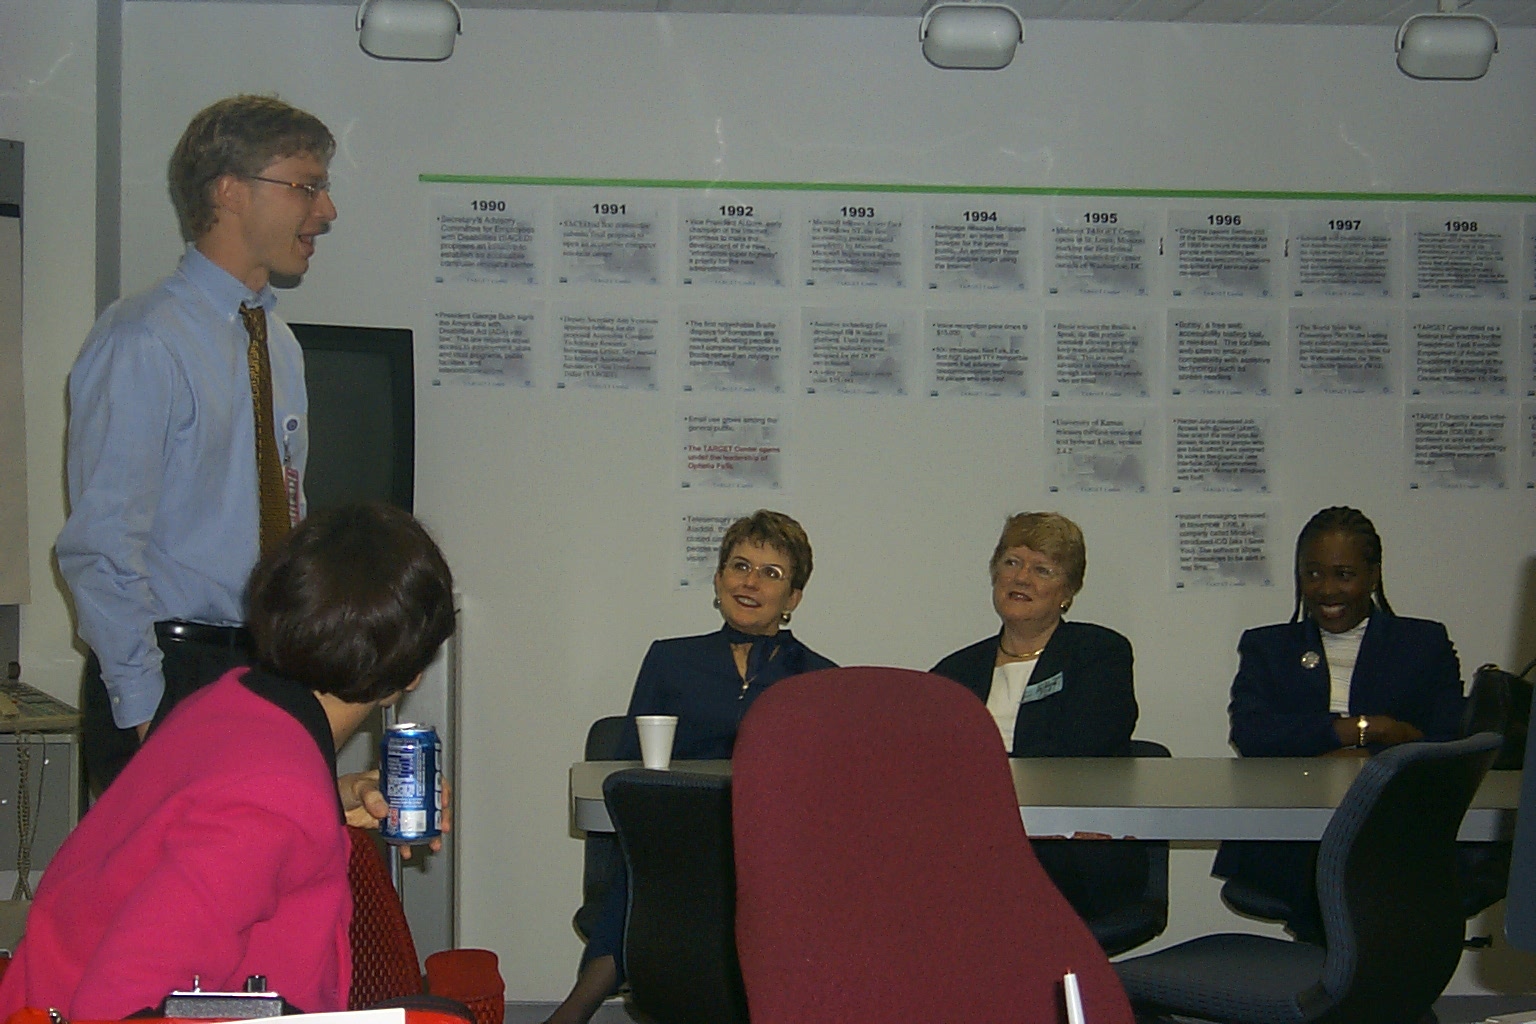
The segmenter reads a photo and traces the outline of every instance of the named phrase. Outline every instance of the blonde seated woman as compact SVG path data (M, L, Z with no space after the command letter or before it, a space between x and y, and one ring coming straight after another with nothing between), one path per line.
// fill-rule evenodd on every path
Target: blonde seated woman
M1075 523L1056 512L1028 512L1009 516L989 562L993 605L1002 623L999 632L943 658L931 671L963 684L980 698L992 713L1010 757L1128 756L1139 711L1134 691L1132 645L1123 635L1104 626L1064 619L1084 581L1087 560L1083 534ZM1148 870L1147 853L1137 844L1078 840L1037 840L1033 844L1040 862L1062 893L1086 921L1108 914L1144 891Z

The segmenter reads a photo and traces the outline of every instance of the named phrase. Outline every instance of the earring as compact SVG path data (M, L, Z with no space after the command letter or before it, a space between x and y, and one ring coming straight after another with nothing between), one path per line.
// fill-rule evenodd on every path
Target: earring
M714 609L719 610L721 609L721 602L717 594L713 599L713 605Z
M781 624L788 625L791 621L791 613L788 611L783 611L780 616Z

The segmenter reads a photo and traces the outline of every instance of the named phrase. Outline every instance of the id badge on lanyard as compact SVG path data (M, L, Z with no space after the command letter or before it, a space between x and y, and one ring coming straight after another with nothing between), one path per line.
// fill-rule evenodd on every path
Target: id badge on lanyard
M283 422L283 477L290 527L298 525L302 517L301 498L301 482L299 472L292 464L289 438L299 429L300 423L297 416L289 415Z

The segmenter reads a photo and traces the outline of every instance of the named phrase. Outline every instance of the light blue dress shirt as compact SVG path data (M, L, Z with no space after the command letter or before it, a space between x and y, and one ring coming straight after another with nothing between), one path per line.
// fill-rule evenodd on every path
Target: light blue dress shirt
M301 349L288 326L272 315L276 297L269 286L256 293L190 246L175 272L147 291L115 302L94 325L70 374L67 480L71 512L55 546L60 569L74 597L81 637L99 657L116 724L123 729L152 719L165 689L154 628L156 621L178 619L214 624L237 624L243 620L243 588L258 557L258 504L253 411L247 358L248 338L238 311L242 304L260 304L267 310L276 435L284 463L301 481L307 454L307 405Z

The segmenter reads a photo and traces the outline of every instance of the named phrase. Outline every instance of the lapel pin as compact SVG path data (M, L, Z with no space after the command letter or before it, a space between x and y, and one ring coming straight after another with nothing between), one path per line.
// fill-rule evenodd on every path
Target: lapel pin
M1319 654L1312 650L1308 650L1301 655L1300 661L1304 669L1310 670L1314 669L1320 664L1321 660Z

